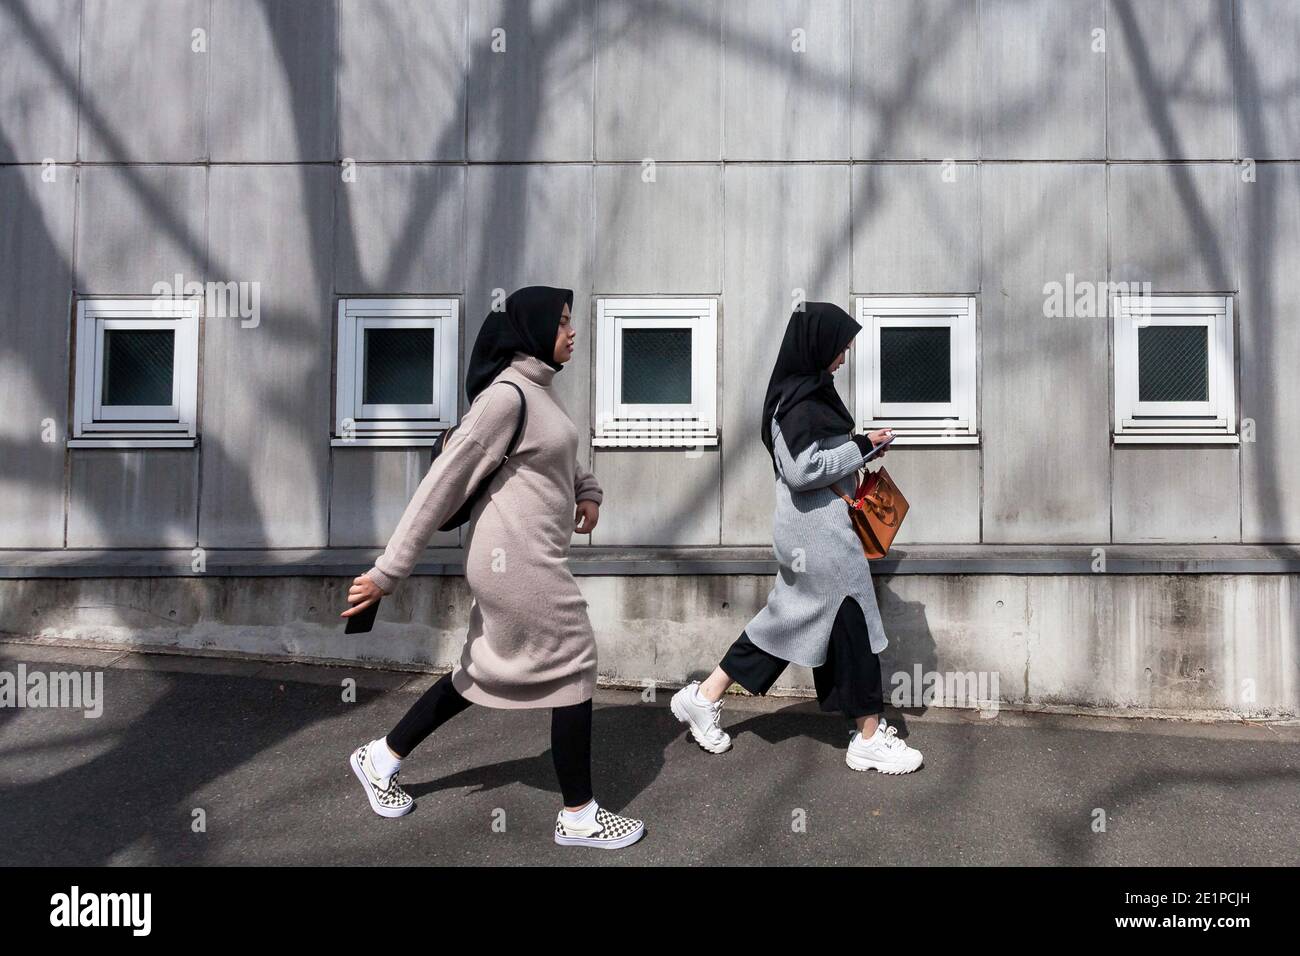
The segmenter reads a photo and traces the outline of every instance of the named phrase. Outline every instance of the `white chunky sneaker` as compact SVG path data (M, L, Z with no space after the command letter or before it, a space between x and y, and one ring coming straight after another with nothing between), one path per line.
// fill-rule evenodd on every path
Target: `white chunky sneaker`
M688 725L691 735L701 748L711 753L722 754L731 748L731 738L720 726L721 699L713 704L698 695L699 682L692 682L677 692L671 700L671 711L679 721Z
M921 752L910 747L896 735L896 728L888 725L882 717L879 725L871 738L865 740L860 733L855 732L848 748L846 762L849 767L856 771L876 770L886 774L900 774L913 772L922 765L923 757Z
M399 817L408 813L413 809L414 801L407 792L403 790L397 782L398 770L387 776L380 775L369 758L369 743L358 748L350 754L349 763L365 790L371 806L375 813L388 818Z
M554 840L560 845L597 847L603 849L617 849L629 846L642 838L645 832L644 823L639 820L622 816L598 807L592 820L582 824L566 821L563 810L557 817Z

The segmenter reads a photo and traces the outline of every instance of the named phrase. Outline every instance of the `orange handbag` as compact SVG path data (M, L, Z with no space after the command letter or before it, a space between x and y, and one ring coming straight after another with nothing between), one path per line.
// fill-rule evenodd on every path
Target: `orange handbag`
M866 471L853 497L840 493L840 497L847 503L851 522L868 560L878 559L885 556L909 508L908 502L883 466L875 472Z

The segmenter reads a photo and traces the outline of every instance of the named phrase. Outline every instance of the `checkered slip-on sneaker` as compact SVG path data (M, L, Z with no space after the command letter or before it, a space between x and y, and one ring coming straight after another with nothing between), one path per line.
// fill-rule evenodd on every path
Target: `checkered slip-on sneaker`
M555 833L555 842L560 845L596 847L606 849L615 849L627 847L644 837L645 829L642 821L615 814L603 808L597 808L594 822L585 828L565 823L562 812L557 818Z
M369 744L365 744L351 753L349 763L364 789L374 812L380 816L392 818L407 814L413 809L414 801L407 792L403 790L397 782L398 771L385 779L374 772L373 764L366 759Z

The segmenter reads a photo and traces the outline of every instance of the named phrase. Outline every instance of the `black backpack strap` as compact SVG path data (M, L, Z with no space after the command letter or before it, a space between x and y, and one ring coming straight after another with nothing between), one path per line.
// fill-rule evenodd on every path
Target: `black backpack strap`
M503 456L502 463L509 459L515 451L521 439L527 416L527 403L524 394L517 384L507 381L500 383L510 385L519 394L521 405L520 414L505 455ZM435 441L430 451L430 465L437 459L447 439L459 424L443 431Z
M509 459L515 452L520 441L525 427L527 415L527 403L523 392L517 384L508 381L503 383L509 385L519 394L521 405L519 417L503 459L503 463Z

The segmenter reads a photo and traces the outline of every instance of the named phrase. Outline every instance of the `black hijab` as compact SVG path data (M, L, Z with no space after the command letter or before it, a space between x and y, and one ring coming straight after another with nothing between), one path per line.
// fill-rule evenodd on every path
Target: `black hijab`
M573 294L571 290L540 286L531 286L517 290L506 299L504 310L490 312L479 331L472 350L466 377L466 394L470 402L509 365L517 352L536 357L558 371L562 366L554 360L554 350L563 308L566 304L572 307Z
M819 439L852 433L855 421L835 388L833 377L826 369L860 331L861 326L840 307L830 303L806 302L803 311L795 311L790 317L766 393L761 431L762 440L776 465L771 423L775 414L790 454L796 456Z

